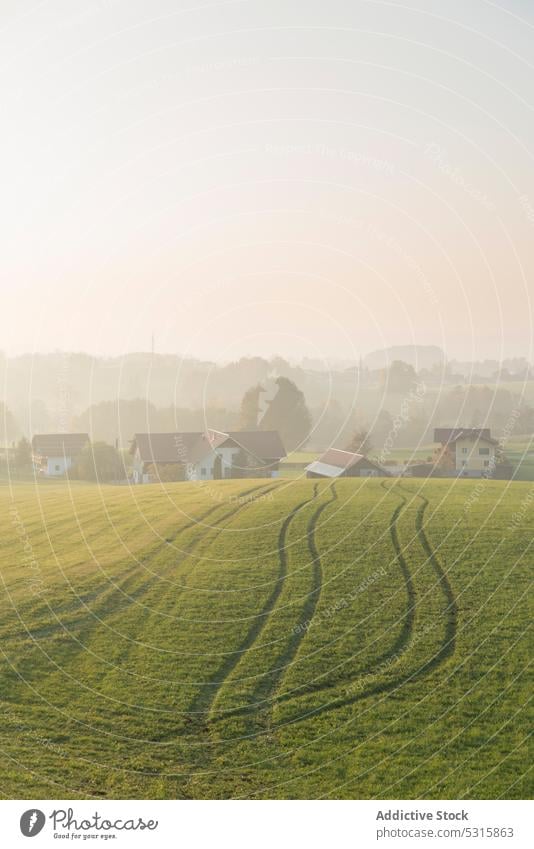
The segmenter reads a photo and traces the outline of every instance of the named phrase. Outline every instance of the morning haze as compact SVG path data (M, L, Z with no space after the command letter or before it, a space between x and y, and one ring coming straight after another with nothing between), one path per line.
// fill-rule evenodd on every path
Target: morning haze
M439 344L450 358L531 357L534 185L527 116L531 92L525 75L532 14L529 5L511 1L504 10L485 3L420 3L419 11L404 9L401 3L307 2L305 20L299 3L229 2L190 9L170 3L108 2L4 5L1 39L6 127L0 144L3 150L2 347L9 353L79 349L103 356L149 350L152 332L159 351L223 362L248 355L350 359L393 344Z
M516 849L527 830L526 800L532 798L531 705L534 450L532 58L534 11L528 0L52 0L0 0L1 193L0 312L0 805L7 846L43 832L45 839L133 838L136 844L241 847L368 846L399 837L409 846L482 842ZM285 800L278 810L199 808L184 801ZM295 800L350 800L350 807L333 808L293 807Z

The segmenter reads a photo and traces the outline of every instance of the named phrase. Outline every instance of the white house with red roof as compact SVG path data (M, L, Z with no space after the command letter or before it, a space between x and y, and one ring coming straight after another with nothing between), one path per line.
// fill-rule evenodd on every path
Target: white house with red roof
M277 431L250 431L224 432L211 429L199 432L135 433L129 452L133 455L133 475L135 483L145 483L158 478L158 468L175 465L182 467L185 480L212 480L230 478L269 478L278 476L279 462L285 455L285 450Z

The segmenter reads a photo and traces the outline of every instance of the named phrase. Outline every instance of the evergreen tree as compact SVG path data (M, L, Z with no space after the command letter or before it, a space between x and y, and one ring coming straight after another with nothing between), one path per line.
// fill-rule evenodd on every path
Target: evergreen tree
M364 428L357 428L354 432L350 441L346 448L347 451L357 453L366 454L371 450L372 446L371 438L368 430Z
M265 390L259 383L257 385L248 389L245 393L241 402L240 413L240 430L257 430L260 411L260 396Z
M15 468L20 471L30 469L32 465L32 450L30 442L24 437L22 437L17 444L15 451L15 455L14 459L15 463Z
M417 382L417 376L413 366L404 362L396 359L384 373L385 385L388 391L397 393L408 392L416 386Z
M0 402L0 442L7 442L13 440L18 434L19 436L21 430L12 413L3 402Z
M261 430L278 430L286 451L291 451L298 447L303 448L309 437L311 426L311 416L306 404L304 395L292 381L284 377L279 377L276 381L277 391L273 399L268 403L268 407L261 421Z

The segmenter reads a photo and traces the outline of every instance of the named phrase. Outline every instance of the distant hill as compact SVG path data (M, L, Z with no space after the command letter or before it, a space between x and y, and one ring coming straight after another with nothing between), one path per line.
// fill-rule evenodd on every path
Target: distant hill
M441 348L437 346L405 345L394 346L372 352L365 357L364 363L367 368L374 370L388 367L394 360L400 360L413 366L416 370L425 369L430 369L436 365L442 365L445 361L445 355Z

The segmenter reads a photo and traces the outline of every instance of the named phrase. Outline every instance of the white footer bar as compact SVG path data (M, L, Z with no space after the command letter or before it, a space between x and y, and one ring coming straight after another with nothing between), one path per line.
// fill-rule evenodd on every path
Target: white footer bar
M138 846L239 849L326 849L333 847L412 847L418 849L429 847L508 847L514 849L532 846L532 803L527 801L230 801L85 801L0 801L3 846L59 847L68 845L134 847Z

